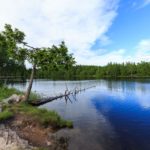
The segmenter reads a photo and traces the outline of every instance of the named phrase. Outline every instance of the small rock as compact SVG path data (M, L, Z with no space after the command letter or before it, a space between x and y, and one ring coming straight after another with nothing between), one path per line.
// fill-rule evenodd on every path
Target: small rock
M47 146L51 146L49 145L53 144L49 141L45 142L47 143Z
M22 139L17 135L15 131L12 130L3 124L0 124L0 150L18 150L16 149L20 150L19 149L28 150L32 150L35 148L31 146L30 146L28 142L28 141Z
M16 103L17 103L24 100L24 95L20 95L14 94L8 98L4 100L6 103L11 103L9 104Z

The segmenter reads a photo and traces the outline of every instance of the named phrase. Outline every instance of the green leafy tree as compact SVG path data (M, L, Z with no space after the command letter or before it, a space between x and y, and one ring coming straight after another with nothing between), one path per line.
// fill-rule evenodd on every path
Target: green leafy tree
M7 49L5 37L0 33L0 68L3 69L1 68L5 67L6 64L8 59Z
M34 77L36 68L47 69L47 68L51 68L52 70L67 69L68 69L75 64L75 61L72 55L68 53L68 49L65 44L65 42L63 42L58 46L53 45L52 47L44 48L34 48L28 45L24 42L25 36L25 34L21 31L17 29L12 29L11 25L6 24L5 26L5 30L0 34L4 37L5 41L5 45L7 46L8 52L8 56L13 59L19 63L23 63L26 59L27 60L31 63L33 67L32 68L29 85L25 94L25 100L28 100L32 87ZM25 48L21 45L23 44L29 48Z

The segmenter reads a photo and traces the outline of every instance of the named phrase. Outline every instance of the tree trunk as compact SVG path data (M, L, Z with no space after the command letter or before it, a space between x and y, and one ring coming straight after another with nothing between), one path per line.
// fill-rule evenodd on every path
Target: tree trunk
M25 96L24 100L27 101L29 100L29 98L32 87L34 77L36 66L34 63L32 70L30 78L29 85L25 94Z

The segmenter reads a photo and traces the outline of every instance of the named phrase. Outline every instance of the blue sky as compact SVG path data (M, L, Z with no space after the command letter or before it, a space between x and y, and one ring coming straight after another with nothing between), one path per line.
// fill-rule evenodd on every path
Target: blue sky
M0 8L0 30L2 30L5 23L13 24L11 25L18 28L26 33L26 40L29 44L37 47L50 46L53 44L59 44L63 40L65 41L69 49L69 52L74 54L74 56L78 64L106 65L109 62L118 62L118 63L130 61L135 62L146 61L150 61L150 0L54 0L29 0L31 1L23 0L0 0L1 3Z
M136 53L134 49L135 45L140 41L144 39L149 39L150 37L150 28L149 30L150 24L150 5L147 5L143 6L143 0L139 0L135 1L131 0L121 0L119 6L118 10L118 14L109 30L107 34L112 41L112 42L108 47L108 49L114 50L112 49L118 49L121 47L126 49L127 50L127 54L131 53L132 54Z

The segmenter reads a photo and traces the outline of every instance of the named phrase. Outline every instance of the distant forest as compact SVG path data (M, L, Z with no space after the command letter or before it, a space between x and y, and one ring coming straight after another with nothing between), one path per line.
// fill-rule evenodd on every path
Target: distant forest
M118 64L116 63L110 63L105 66L98 66L90 65L92 66L82 65L76 65L67 70L67 71L62 69L56 70L55 68L55 70L51 68L45 69L44 68L36 70L36 78L40 78L59 79L92 79L97 78L95 79L104 78L123 78L128 77L126 78L150 77L150 62L141 62L136 64L136 63L127 62L127 63ZM31 71L31 69L28 69L26 68L24 63L23 62L21 63L15 62L14 60L8 59L3 60L1 57L0 62L0 78L2 77L4 78L8 76L20 77L25 78L29 78ZM4 62L5 60L5 64Z
M129 77L127 78L146 77L150 77L150 62L146 62L134 63L129 62L120 64L114 63L110 63L105 66L83 65L76 65L74 59L71 54L67 54L68 50L64 42L58 47L53 45L52 48L42 48L37 51L31 51L26 48L18 46L18 44L22 44L25 36L25 34L17 29L12 29L11 25L6 24L3 31L0 32L0 79L3 78L3 79L11 77L14 78L23 78L25 79L30 77L31 71L33 69L27 69L25 63L26 59L33 64L35 64L36 73L35 76L37 78L62 79L79 79L110 78ZM32 46L27 46L30 47Z
M98 66L90 65L92 66L82 65L77 65L71 68L67 71L59 70L59 71L48 69L50 70L38 70L36 75L40 78L44 78L63 79L90 79L97 78L95 79L102 78L122 78L126 77L130 78L143 77L150 77L150 62L148 62L132 63L128 62L126 63L119 64L115 63L110 63L105 66Z

